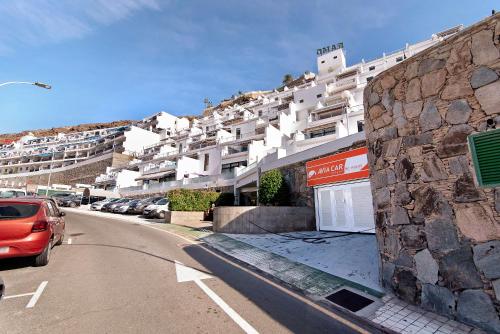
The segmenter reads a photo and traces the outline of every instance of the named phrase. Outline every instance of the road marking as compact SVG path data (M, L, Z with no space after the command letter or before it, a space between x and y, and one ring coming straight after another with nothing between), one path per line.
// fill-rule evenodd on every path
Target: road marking
M45 288L48 283L48 281L43 281L39 286L30 300L26 306L26 308L33 308L37 302L43 292Z
M16 298L20 297L31 296L35 294L33 291L32 293L28 293L13 295L3 297L3 299L7 299Z
M72 239L70 238L68 238L67 243L68 245L72 244Z
M199 271L193 268L188 267L178 261L175 261L175 264L177 279L178 282L182 282L193 281L216 303L245 333L252 334L258 334L258 331L254 328L224 301L212 290L206 285L201 281L204 279L212 278L212 276Z

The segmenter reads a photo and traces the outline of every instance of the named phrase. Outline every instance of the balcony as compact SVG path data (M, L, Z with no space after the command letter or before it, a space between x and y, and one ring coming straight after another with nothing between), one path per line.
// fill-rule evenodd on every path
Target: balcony
M177 167L177 163L174 161L165 161L158 164L154 164L145 166L143 172L143 174L151 174L160 172L173 170Z

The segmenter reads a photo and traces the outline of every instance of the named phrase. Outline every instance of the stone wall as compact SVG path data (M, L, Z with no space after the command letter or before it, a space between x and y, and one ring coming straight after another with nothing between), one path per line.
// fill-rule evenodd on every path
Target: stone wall
M221 233L240 233L259 234L271 232L277 233L281 232L302 231L307 231L314 230L315 224L314 209L307 207L292 207L284 206L280 207L264 206L236 206L232 207L216 207L214 210L213 231Z
M10 182L14 181L15 186L29 184L43 185L46 186L50 176L50 184L57 184L74 185L78 183L85 184L93 184L97 176L106 172L106 168L111 166L115 167L122 166L130 160L130 156L117 153L110 153L99 157L95 157L85 161L66 167L54 169L51 171L47 170L39 172L26 173L0 176L0 182Z
M377 236L381 257L383 283L394 290L401 298L460 321L475 325L494 333L500 333L500 189L482 188L477 186L467 139L470 134L485 131L489 128L500 128L500 15L496 14L425 51L380 74L365 88L364 97L366 129Z

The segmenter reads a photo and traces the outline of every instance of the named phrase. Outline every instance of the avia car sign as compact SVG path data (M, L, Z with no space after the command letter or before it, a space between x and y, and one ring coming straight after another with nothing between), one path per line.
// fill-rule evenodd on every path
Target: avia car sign
M307 180L307 186L313 186L339 182L343 182L353 180L367 178L369 177L369 173L367 157L368 149L365 147L325 157L316 160L308 161L306 164Z

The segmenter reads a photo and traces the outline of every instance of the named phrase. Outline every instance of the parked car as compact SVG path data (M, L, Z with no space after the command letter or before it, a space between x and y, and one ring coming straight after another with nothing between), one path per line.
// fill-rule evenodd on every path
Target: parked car
M0 300L2 299L5 293L5 287L3 279L0 276Z
M140 200L134 203L130 203L128 208L127 213L132 214L143 214L144 209L149 205L154 203L164 198L165 197L150 197L152 198L148 198Z
M169 211L169 202L167 198L163 198L154 203L149 205L144 209L143 214L145 216L149 218L158 218L162 219L165 218L165 214Z
M113 209L119 204L123 203L127 201L129 201L129 199L125 198L121 198L116 201L111 202L106 204L102 206L101 211L112 212L113 212Z
M106 199L92 203L91 207L90 205L90 210L99 211L101 211L102 207L107 204L116 201L120 200L116 198L108 198L110 199Z
M59 211L53 200L41 198L18 198L14 199L0 199L0 259L18 257L24 257L33 256L35 266L44 266L49 262L51 250L53 246L62 244L64 239L65 229L64 212Z
M81 205L82 197L77 195L73 195L69 196L58 199L58 204L61 206L65 207L69 207L73 208L77 207Z
M130 203L134 203L138 201L138 200L131 199L129 200L121 203L114 207L113 212L114 213L126 213L130 204Z
M21 189L5 188L0 188L0 198L6 198L23 197L27 196L26 191Z

